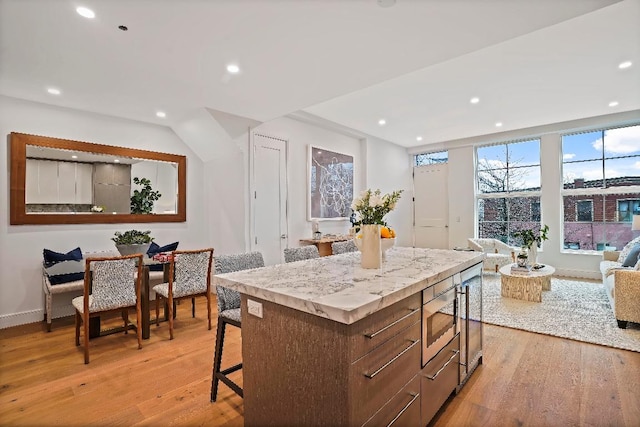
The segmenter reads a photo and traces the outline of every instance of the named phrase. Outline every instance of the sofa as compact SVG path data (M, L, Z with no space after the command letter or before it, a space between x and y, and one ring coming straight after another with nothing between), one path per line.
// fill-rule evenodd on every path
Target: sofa
M640 250L640 236L630 242L620 251L604 251L602 260L600 263L600 269L604 286L619 327L623 329L627 327L628 322L640 323L640 259L637 259L639 253L635 251L636 261L634 265L629 265L631 260L626 260L631 256L633 259L633 251Z

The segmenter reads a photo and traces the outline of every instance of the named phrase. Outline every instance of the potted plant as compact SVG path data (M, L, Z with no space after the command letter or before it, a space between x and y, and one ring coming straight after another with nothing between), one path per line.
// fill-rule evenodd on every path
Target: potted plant
M118 231L117 231L112 239L115 243L117 249L121 255L127 255L139 253L145 254L154 238L150 236L151 231L128 230L123 233Z
M140 190L136 189L131 197L130 202L131 214L150 214L153 209L154 201L156 201L163 195L158 191L154 191L151 186L151 182L150 179L134 177L132 183L143 186Z
M380 268L382 260L382 255L385 250L392 246L395 240L395 232L388 228L384 216L395 209L397 203L401 196L403 190L397 190L387 194L382 194L379 189L374 191L369 189L362 192L358 198L354 199L351 208L357 215L358 221L354 222L355 227L359 228L359 233L356 237L355 243L361 253L361 266L364 268Z
M520 237L522 240L522 248L528 250L531 263L535 266L537 263L537 250L542 241L548 240L547 234L549 230L548 225L544 225L538 232L534 232L533 230L529 229L525 229L514 232L513 235L515 237Z

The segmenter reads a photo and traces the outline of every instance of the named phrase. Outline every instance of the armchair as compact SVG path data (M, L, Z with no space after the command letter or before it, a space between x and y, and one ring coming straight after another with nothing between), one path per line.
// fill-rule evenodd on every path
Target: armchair
M484 252L486 254L483 264L484 270L493 270L497 273L500 267L507 265L511 263L515 262L515 248L512 247L497 239L489 238L469 238L468 241L469 247L476 251Z

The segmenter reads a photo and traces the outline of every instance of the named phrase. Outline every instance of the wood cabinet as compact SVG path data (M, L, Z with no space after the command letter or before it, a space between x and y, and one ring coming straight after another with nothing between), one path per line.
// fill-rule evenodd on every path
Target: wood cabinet
M397 417L411 422L402 425L419 425L419 382L418 375L421 366L420 329L421 294L417 293L351 325L340 323L242 294L243 370L245 413L245 425L333 425L337 426L386 425ZM250 315L247 310L247 298L263 303L263 319Z
M424 426L429 422L448 398L457 388L459 381L459 364L460 360L459 341L459 335L456 335L449 343L428 362L422 370L420 375L421 387L421 425Z

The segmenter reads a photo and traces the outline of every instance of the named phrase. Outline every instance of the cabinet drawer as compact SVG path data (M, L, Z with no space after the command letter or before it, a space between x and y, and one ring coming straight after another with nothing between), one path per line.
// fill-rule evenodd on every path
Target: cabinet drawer
M351 361L355 361L383 343L395 335L400 331L415 323L420 321L421 315L421 298L420 293L416 293L360 321L353 324L350 334Z
M394 426L420 426L420 376L416 375L413 379L370 419L365 423L363 427Z
M417 322L351 365L349 387L350 394L353 398L351 425L362 425L400 390L419 372L420 364L420 322Z
M420 375L421 379L421 425L425 425L430 421L457 386L458 382L460 354L459 353L459 335L456 335L445 348L444 348L423 368Z

